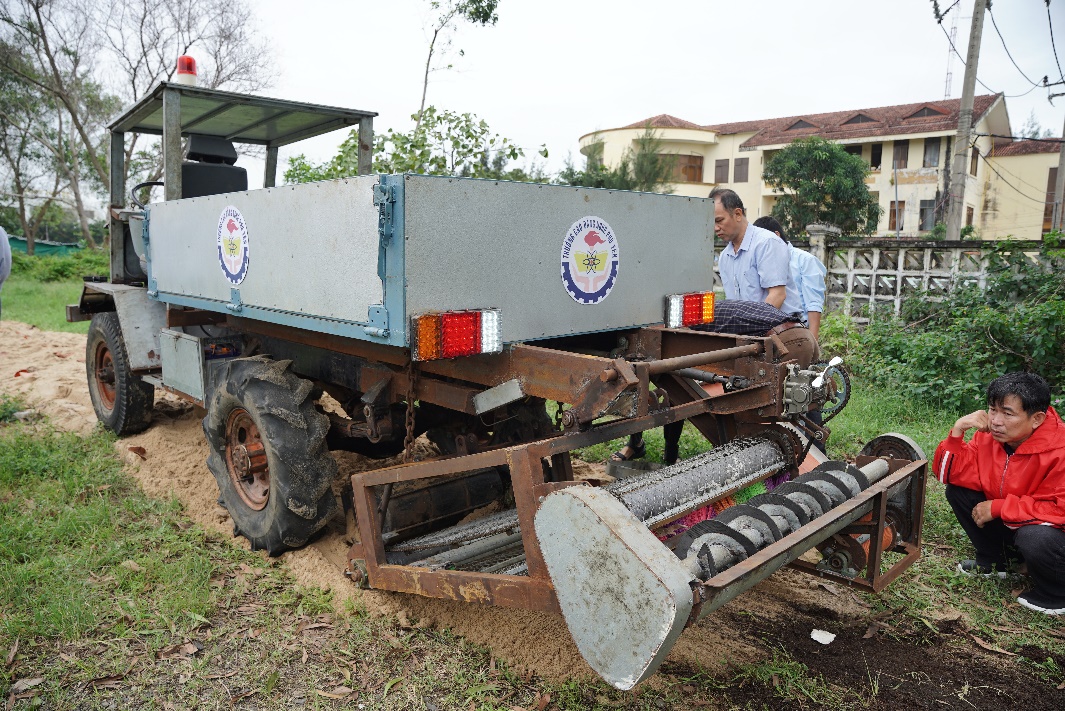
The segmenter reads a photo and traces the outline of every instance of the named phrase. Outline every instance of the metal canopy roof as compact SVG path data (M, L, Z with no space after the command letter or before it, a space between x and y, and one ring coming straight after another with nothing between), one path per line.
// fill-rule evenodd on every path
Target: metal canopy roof
M195 134L223 137L234 142L256 144L278 147L359 123L361 118L376 117L377 113L253 96L167 82L162 82L110 123L109 128L112 132L132 132L161 135L163 131L163 94L166 89L176 90L180 96L180 122L182 135Z

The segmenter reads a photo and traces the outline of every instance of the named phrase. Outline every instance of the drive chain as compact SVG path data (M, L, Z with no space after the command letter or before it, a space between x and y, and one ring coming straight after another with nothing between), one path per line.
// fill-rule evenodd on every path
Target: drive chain
M412 360L408 363L407 370L408 386L406 396L405 430L404 447L402 461L407 464L412 460L413 452L415 421L415 409L414 409L416 393L418 372L415 368L414 361Z

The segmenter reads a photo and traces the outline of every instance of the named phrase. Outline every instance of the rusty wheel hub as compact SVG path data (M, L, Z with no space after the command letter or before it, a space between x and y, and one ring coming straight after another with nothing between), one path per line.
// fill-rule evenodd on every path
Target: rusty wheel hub
M227 420L225 436L226 441L225 454L228 471L238 493L245 504L254 510L263 510L269 499L270 480L268 462L265 447L258 428L247 410L236 407Z
M95 370L94 375L97 388L102 403L108 411L113 409L116 401L116 383L114 363L111 352L106 343L101 341L96 347L95 360Z

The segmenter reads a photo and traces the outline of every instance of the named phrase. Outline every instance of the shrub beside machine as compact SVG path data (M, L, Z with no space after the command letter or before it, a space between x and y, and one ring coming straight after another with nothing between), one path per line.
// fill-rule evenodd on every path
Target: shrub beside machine
M653 673L684 629L786 564L850 585L879 590L919 557L925 457L914 443L896 434L872 440L856 462L811 462L808 443L829 433L806 418L811 410L839 411L846 379L838 363L800 368L779 339L707 333L686 328L712 319L713 203L699 198L432 176L370 174L374 114L163 83L111 123L111 274L88 280L68 319L91 319L86 361L89 390L100 422L122 436L149 427L156 388L204 407L209 466L238 533L273 555L305 544L335 517L352 511L356 528L346 570L359 586L469 602L560 612L587 662L611 684L626 690ZM686 419L715 446L707 453L599 486L573 479L572 450ZM337 181L275 186L279 147L354 124L360 127L359 175ZM127 204L123 147L125 133L161 134L164 160L163 201ZM403 464L354 474L336 497L336 449L384 459L404 452ZM265 188L253 190L237 162L236 142L266 149ZM441 456L411 462L412 443L424 433Z

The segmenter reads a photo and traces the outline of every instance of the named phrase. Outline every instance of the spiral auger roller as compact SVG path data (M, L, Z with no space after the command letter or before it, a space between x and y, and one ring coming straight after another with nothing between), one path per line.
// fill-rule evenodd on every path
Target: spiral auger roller
M663 544L652 530L655 524L676 520L676 511L690 511L793 465L787 440L768 429L765 435L731 442L724 453L701 455L685 468L671 467L603 488L572 486L552 492L541 501L535 520L543 554L564 616L579 649L592 668L617 688L628 689L654 672L684 629L787 564L858 587L878 590L919 556L920 525L925 457L911 440L894 444L894 435L883 435L873 442L895 459L867 451L853 464L833 460L741 503L723 509ZM888 550L906 554L886 572L881 572L881 554ZM797 560L814 547L825 552L821 565ZM855 565L865 565L867 581L856 576Z

